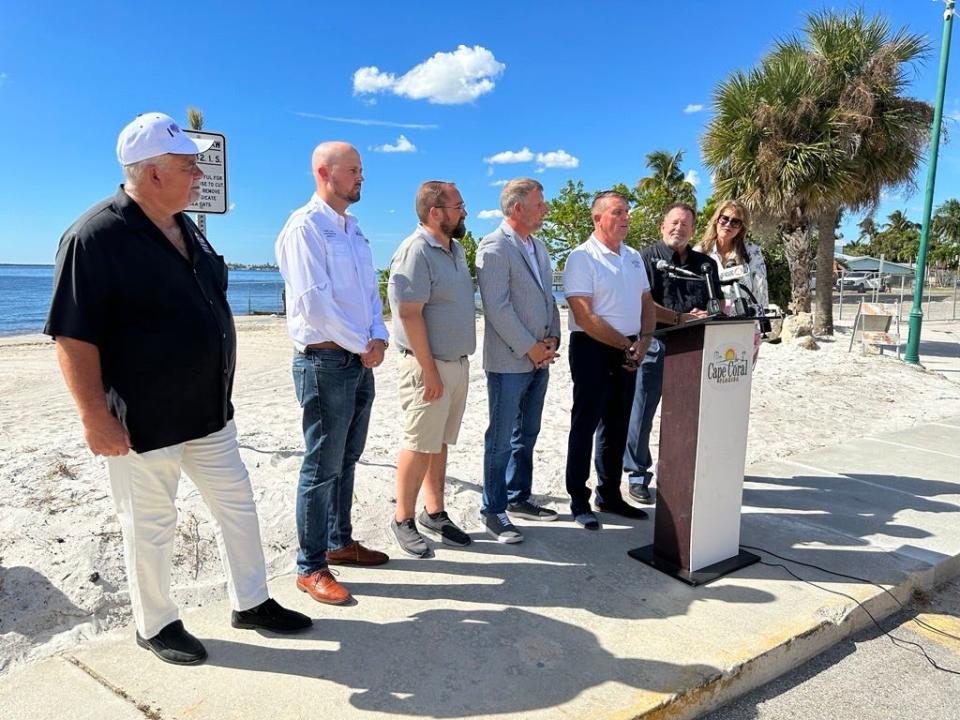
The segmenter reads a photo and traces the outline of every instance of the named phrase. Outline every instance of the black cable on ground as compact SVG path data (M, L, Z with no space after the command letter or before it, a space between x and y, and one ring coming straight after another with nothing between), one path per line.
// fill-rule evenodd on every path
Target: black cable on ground
M795 579L825 592L842 596L852 601L865 612L873 623L895 646L916 654L908 646L916 647L931 666L938 670L946 673L960 676L960 671L940 666L927 652L923 646L919 643L897 637L888 632L860 601L848 594L820 586L814 582L801 577L795 573L785 565L778 563L771 563L760 560L760 564L770 567L776 567L782 569ZM742 545L743 548L761 552L784 561L821 571L825 573L871 585L884 591L894 600L901 609L906 608L888 589L870 580L830 570L813 564L782 556L763 548L749 545ZM913 617L912 620L922 627L936 633L960 641L958 637L934 627Z

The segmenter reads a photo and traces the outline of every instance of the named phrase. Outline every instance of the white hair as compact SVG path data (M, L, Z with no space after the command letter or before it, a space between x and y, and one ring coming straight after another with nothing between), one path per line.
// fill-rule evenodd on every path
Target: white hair
M124 175L128 183L136 185L147 167L151 166L166 167L171 158L170 154L164 154L126 165L123 166Z

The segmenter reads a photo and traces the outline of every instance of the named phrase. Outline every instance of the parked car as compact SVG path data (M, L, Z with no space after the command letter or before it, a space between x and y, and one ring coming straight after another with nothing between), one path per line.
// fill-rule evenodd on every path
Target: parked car
M882 276L878 273L874 272L859 272L855 271L846 273L839 278L837 282L837 289L862 293L869 290L877 290L882 292L887 290L886 276Z

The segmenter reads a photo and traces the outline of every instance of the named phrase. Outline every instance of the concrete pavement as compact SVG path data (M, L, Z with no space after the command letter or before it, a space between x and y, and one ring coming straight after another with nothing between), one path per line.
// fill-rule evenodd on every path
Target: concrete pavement
M877 587L776 558L768 552L879 583L904 603L915 589L928 590L959 574L960 564L960 416L956 417L748 468L745 486L742 543L756 548L765 561L704 587L690 588L626 557L626 550L652 541L652 521L624 522L607 515L602 533L587 533L568 521L524 527L525 543L501 546L475 532L476 544L466 551L441 547L432 561L397 559L378 569L343 568L341 576L358 598L356 606L337 608L316 605L294 589L291 575L273 579L270 590L282 603L311 613L317 621L309 634L286 638L230 629L228 608L222 604L186 611L185 624L206 643L211 658L200 668L166 666L134 645L132 628L116 631L64 654L0 677L0 717L44 720L48 718L259 718L427 716L440 718L497 717L693 718L783 673L870 624L854 597L879 619L898 609L897 601ZM920 358L925 367L960 382L960 324L930 323L924 326ZM778 563L813 585L793 578Z
M11 672L0 680L0 717L19 718L225 718L386 717L394 715L445 718L491 717L692 718L802 663L870 622L853 597L879 619L899 608L889 594L874 586L787 562L789 569L815 586L795 579L778 566L757 564L705 587L690 588L627 557L626 550L652 541L652 521L622 521L606 515L603 532L589 533L568 521L524 527L525 543L508 546L485 540L477 530L473 547L463 550L440 547L432 560L395 559L380 569L343 568L341 576L359 600L353 607L321 607L294 589L291 575L273 579L270 590L280 602L311 613L316 620L311 633L284 638L231 629L226 604L187 610L184 624L208 646L207 664L186 669L163 664L134 645L132 628L116 631L55 658ZM766 551L882 584L904 603L915 589L928 590L958 574L960 564L960 416L748 468L741 539L770 563L782 563Z

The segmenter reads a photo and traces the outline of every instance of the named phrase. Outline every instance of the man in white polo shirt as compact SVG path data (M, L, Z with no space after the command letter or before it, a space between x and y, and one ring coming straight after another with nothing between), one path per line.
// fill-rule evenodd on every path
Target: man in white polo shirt
M352 537L351 513L355 466L364 449L375 391L373 369L382 363L388 339L369 244L354 218L346 209L359 200L363 177L359 152L344 142L325 142L315 147L311 164L317 191L307 204L292 214L276 240L276 256L286 287L288 330L296 350L293 362L294 387L303 412L305 451L298 484L296 514L299 545L297 587L322 603L341 604L351 601L351 594L333 576L327 565L379 565L388 561L387 554L366 548Z
M566 466L566 487L571 499L571 511L577 523L588 530L599 530L599 522L589 506L590 490L587 486L594 433L597 438L594 461L597 474L595 509L631 518L645 518L646 513L624 501L620 490L623 456L636 378L636 366L644 356L651 339L645 335L654 329L655 318L646 271L640 253L623 243L629 228L629 207L625 196L613 191L606 191L595 196L591 210L594 224L594 233L567 257L564 272L564 290L570 310L569 325L570 329L569 358L573 383L573 400Z

